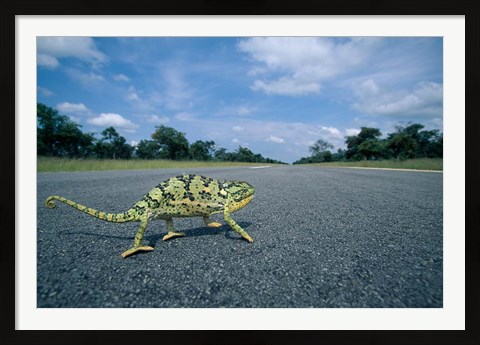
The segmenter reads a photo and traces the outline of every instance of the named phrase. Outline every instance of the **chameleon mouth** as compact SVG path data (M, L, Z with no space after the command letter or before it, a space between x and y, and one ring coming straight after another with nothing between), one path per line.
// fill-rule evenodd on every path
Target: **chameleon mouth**
M236 211L244 207L253 199L254 195L252 195L238 202L234 202L236 203L230 208L232 212Z

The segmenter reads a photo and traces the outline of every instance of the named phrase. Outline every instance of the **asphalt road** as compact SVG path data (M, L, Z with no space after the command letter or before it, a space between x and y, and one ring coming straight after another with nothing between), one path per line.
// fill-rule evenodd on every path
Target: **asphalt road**
M37 307L192 307L249 307L264 308L283 307L348 308L367 307L442 307L443 303L443 246L442 173L437 173L289 166L258 169L245 168L173 169L74 173L38 173L37 278ZM139 223L110 223L89 216L59 202L55 209L47 209L42 205L48 195L60 195L98 210L115 213L125 211L162 180L183 172L203 174L214 178L246 180L256 188L256 195L251 203L232 216L253 238L255 243L249 244L225 224L220 214L212 217L224 225L217 229L206 228L200 218L184 218L175 220L177 230L186 232L187 236L166 242L160 240L166 232L164 221L151 221L145 234L144 244L154 246L155 251L122 259L120 254L131 246Z

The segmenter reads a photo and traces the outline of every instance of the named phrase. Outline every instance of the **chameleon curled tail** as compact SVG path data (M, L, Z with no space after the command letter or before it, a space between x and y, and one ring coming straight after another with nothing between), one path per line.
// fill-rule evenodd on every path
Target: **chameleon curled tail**
M51 196L46 199L45 204L46 208L54 208L56 205L55 200L60 201L74 208L87 214L95 217L105 221L121 223L122 222L128 222L137 220L134 213L132 209L129 210L123 213L114 214L112 213L107 213L95 210L95 209L87 207L60 196Z

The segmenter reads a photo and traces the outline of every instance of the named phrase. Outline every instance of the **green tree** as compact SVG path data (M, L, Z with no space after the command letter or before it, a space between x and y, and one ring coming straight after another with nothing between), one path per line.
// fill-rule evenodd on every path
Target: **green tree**
M132 146L126 143L126 139L118 134L114 127L109 127L101 132L102 136L100 140L95 143L95 152L98 158L125 159L130 159L134 150Z
M422 156L428 158L443 157L443 135L437 130L425 130L427 131L422 131L418 133L418 156Z
M234 161L243 162L255 162L255 154L249 149L245 147L239 146L239 147L234 153Z
M321 139L318 139L314 144L309 147L310 152L314 155L327 151L329 149L333 149L334 147L333 145Z
M265 159L262 155L257 153L253 155L253 162L258 163L271 162L271 160L269 159Z
M216 149L214 153L214 159L218 161L230 161L230 154L228 153L226 148L221 147L221 148Z
M157 141L151 140L146 140L144 139L140 141L136 147L135 153L138 158L143 159L158 159L162 158L161 155L160 150L160 146Z
M156 130L151 136L158 144L160 148L161 152L161 157L175 160L176 159L184 159L188 157L189 145L188 141L185 136L185 133L180 132L170 127L163 125L159 125L161 126L156 126Z
M190 153L190 158L194 160L204 161L208 161L212 159L212 157L215 147L215 142L213 141L205 141L199 140L190 145L189 151Z
M345 155L346 151L342 149L338 149L336 153L332 154L332 161L344 161L345 159Z
M347 149L345 153L346 158L356 160L378 158L382 151L382 144L379 139L381 133L379 129L366 127L361 127L361 130L358 135L351 136L347 136L346 139Z
M81 126L73 122L66 116L60 115L56 109L47 106L41 103L37 103L37 155L68 157L85 157L92 154L94 137L92 133L84 133L80 130Z
M425 126L415 123L414 124L410 124L405 127L399 125L395 127L396 131L393 133L389 134L387 141L387 147L392 155L397 159L403 159L425 157L443 157L443 138L438 130L422 130Z
M321 139L318 139L314 144L309 147L309 149L312 154L311 158L311 162L319 163L324 162L328 162L332 161L332 154L330 150L328 149L332 149L335 147L330 143Z
M415 152L417 147L417 143L412 137L405 133L394 133L396 134L391 134L387 142L387 147L390 151L393 154L394 158L402 160L415 157Z
M388 134L387 142L386 146L390 153L394 158L402 160L411 158L415 158L418 148L419 130L425 126L418 124L413 124L406 127L399 125L395 126L396 132Z
M261 154L252 152L250 149L240 146L235 152L227 152L227 148L219 148L215 150L214 155L214 159L218 161L223 161L246 162L264 163L281 164L287 164L283 162L278 160L263 157Z
M382 158L384 151L385 146L383 141L382 140L374 139L370 139L363 141L358 147L358 154L364 159L369 160Z

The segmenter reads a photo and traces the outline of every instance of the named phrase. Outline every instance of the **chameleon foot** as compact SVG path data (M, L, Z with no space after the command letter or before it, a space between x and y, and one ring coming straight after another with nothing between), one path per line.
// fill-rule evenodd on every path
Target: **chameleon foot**
M129 249L121 254L122 257L125 258L140 251L150 251L154 250L154 248L150 246L140 246L138 247L133 247Z
M172 238L177 237L185 236L185 233L175 232L168 232L167 235L166 234L163 238L163 241L166 241Z

